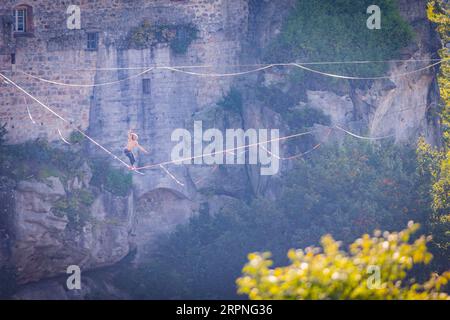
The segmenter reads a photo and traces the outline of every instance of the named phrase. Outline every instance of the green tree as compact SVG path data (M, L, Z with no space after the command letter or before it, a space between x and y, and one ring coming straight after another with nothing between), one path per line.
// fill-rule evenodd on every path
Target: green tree
M428 3L428 18L437 25L436 29L441 38L442 44L442 48L439 52L440 58L445 61L441 65L440 73L438 79L441 99L440 112L443 128L445 147L443 152L440 156L435 153L430 155L439 157L440 163L439 168L432 170L433 180L434 209L449 214L450 212L450 205L449 201L450 197L450 62L450 51L447 47L450 42L450 10L448 2L441 0L433 0Z
M319 1L297 0L295 7L290 15L286 20L278 37L267 49L265 59L270 62L291 61L298 59L314 61L370 60L386 60L395 58L401 48L409 44L413 37L412 28L401 18L395 0L378 0L377 4L383 13L382 30L369 30L366 26L366 22L369 16L366 12L367 8L374 3L370 0L323 0ZM341 74L365 76L379 76L386 66L382 63L366 65L347 65L315 66L323 71L335 72Z
M18 288L17 277L15 269L11 267L7 266L4 266L0 267L0 299L10 299L15 292L16 294L16 292Z
M94 186L101 188L115 195L120 196L128 196L132 187L132 177L131 173L127 172L122 169L118 169L113 167L110 163L104 160L94 160L91 164L93 175L90 183Z
M275 299L279 300L290 299L428 299L436 299L449 300L449 296L442 291L450 278L450 272L446 272L442 276L432 275L429 280L421 284L412 279L407 279L407 273L417 264L428 264L432 258L426 247L427 238L422 236L410 243L412 236L420 226L411 222L406 230L396 233L376 231L372 237L367 234L358 239L350 245L349 252L345 252L340 249L340 243L335 241L330 235L324 236L321 241L323 249L311 247L304 250L291 250L288 254L291 264L285 267L270 268L272 264L269 253L253 253L248 256L249 261L243 269L243 276L237 279L238 292L247 295L253 300L264 299ZM372 272L373 267L378 268L377 279Z
M0 126L0 146L3 146L5 143L5 139L6 141L5 137L7 133L6 127L6 123Z
M427 11L429 20L436 24L436 30L439 34L441 39L442 47L439 52L441 59L445 60L441 65L440 73L438 78L441 100L441 114L444 133L444 138L448 147L450 144L450 65L449 61L450 57L450 50L446 47L450 42L450 8L448 2L441 0L430 0L428 3L428 9Z
M434 269L439 269L448 264L450 256L450 169L449 160L450 158L449 151L446 153L437 149L432 147L423 140L425 139L420 139L418 145L417 151L418 163L418 172L424 179L424 186L431 197L431 209L428 221L428 227L433 237L431 244L431 250L435 257Z
M450 51L447 47L450 42L450 8L448 2L443 0L430 0L428 3L428 18L436 24L436 29L440 36L442 44L439 54L443 61L438 78L441 100L438 111L441 119L443 134L444 146L442 150L437 150L426 144L423 140L419 142L418 151L419 161L421 173L429 177L431 186L430 190L433 200L432 207L433 211L429 221L429 226L433 235L432 250L436 257L444 263L448 264L450 257L450 146Z

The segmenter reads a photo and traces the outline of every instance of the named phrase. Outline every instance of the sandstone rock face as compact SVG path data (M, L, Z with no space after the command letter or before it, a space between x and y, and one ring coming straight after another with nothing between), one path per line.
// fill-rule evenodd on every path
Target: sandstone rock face
M137 249L137 261L144 254L154 246L156 241L162 234L166 234L172 231L179 224L186 223L191 216L195 213L195 203L179 194L177 194L168 189L157 189L140 197L135 210L135 216L132 241Z
M351 99L349 95L340 96L335 93L326 91L308 91L307 93L309 106L315 108L322 110L326 114L330 116L333 123L336 124L344 125L348 123L353 120L353 116L354 106Z
M392 81L395 87L384 90L379 83L375 84L372 91L364 94L360 99L370 105L376 105L377 107L371 116L370 131L374 136L385 136L389 134L393 134L398 142L405 142L424 134L429 142L433 142L439 140L435 130L435 123L428 123L426 115L435 108L437 102L433 87L434 75L434 71L428 71L413 77L405 78L399 78ZM411 64L392 68L393 75L406 73L410 70ZM427 55L418 55L419 59L427 58ZM423 88L429 88L425 91Z
M100 195L94 202L90 210L90 220L84 225L82 230L74 230L68 226L69 221L67 216L59 217L52 210L56 201L65 196L65 190L60 180L55 177L49 177L45 182L27 181L19 182L14 192L15 210L9 229L13 242L11 249L11 260L17 269L19 283L25 283L65 273L68 265L77 265L84 269L101 267L121 260L129 251L129 243L128 238L132 223L132 208L128 198L115 197L106 193Z

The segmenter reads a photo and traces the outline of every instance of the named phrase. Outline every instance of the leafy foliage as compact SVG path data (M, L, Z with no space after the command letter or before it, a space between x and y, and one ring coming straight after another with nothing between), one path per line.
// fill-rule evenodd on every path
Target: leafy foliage
M141 25L130 31L127 42L130 47L140 49L152 47L158 43L168 43L173 52L177 54L182 54L186 53L189 46L198 36L198 29L193 24L177 25L162 25L158 26L150 24L148 21L144 21Z
M432 211L429 217L428 226L433 236L431 244L431 250L436 258L438 266L447 264L450 256L450 184L449 160L450 158L449 152L446 153L430 146L422 138L418 145L417 152L419 173L423 176L426 182L424 184L431 196L432 200L431 205Z
M258 100L262 102L266 106L272 110L282 115L288 114L291 109L297 104L298 100L296 96L291 94L291 92L285 92L275 86L273 86L268 88L264 87L257 87L257 96Z
M431 188L430 192L433 198L433 202L432 207L434 211L430 217L429 224L434 237L432 244L432 249L437 259L444 263L448 263L450 256L450 145L450 65L447 61L441 64L441 69L438 78L441 100L439 113L441 120L445 145L443 150L436 150L429 146L422 140L419 144L418 153L420 161L420 166L422 174L429 177ZM450 8L448 2L441 0L430 0L428 3L428 18L435 23L442 42L442 47L439 52L441 59L446 60L450 59L450 50L446 47L450 42Z
M0 125L0 175L3 175L5 170L4 168L5 164L5 162L7 159L6 152L7 148L5 144L5 137L7 133L6 127L6 123L2 125Z
M436 29L440 36L441 37L442 47L439 53L441 59L446 60L450 59L450 50L446 47L450 42L450 7L449 3L443 0L430 0L428 3L428 18L437 25ZM442 102L441 109L441 115L443 122L444 138L447 144L450 145L450 64L448 62L442 63L440 73L438 80Z
M450 159L450 152L439 151L437 148L433 148L424 141L424 139L420 139L418 144L417 155L419 162L419 166L420 174L427 178L431 187L431 194L433 198L432 209L439 215L450 212L450 162L447 160Z
M326 0L320 1L298 0L292 13L286 21L278 37L269 47L264 58L269 62L292 61L300 59L314 61L377 60L385 60L394 58L401 48L405 47L412 40L412 32L409 26L400 16L394 0L385 0L377 1L377 5L382 9L382 30L371 30L366 27L366 22L369 16L365 11L374 1L366 0L359 1L345 0ZM364 76L379 76L386 66L382 64L371 65L336 65L323 67L317 66L320 70L342 74Z
M74 190L65 197L57 201L52 209L54 214L58 216L67 216L69 222L68 226L76 230L80 231L86 224L90 217L90 207L94 201L94 194L88 190L84 189L79 190Z
M0 299L10 299L17 290L18 289L17 276L15 268L8 265L2 265L0 268ZM11 238L11 237L7 228L7 223L11 210L14 205L11 200L7 200L3 198L0 205L1 209L0 218L0 242L0 250L3 250L9 246L9 241L6 240ZM5 145L5 137L7 133L6 124L0 126L0 177L1 179L5 172L5 166L8 162L9 158L7 154L9 146ZM0 184L4 182L1 180Z
M34 141L29 141L22 144L12 145L7 145L3 146L2 158L3 164L0 170L0 174L18 180L22 180L32 178L42 180L50 176L56 176L64 179L70 176L75 176L77 172L84 160L80 154L65 150L51 147L47 141L38 139Z
M320 110L315 108L307 107L301 107L297 108L292 108L284 117L290 129L294 132L298 132L303 129L312 127L316 124L326 125L330 125L331 123L330 117L326 115Z
M243 114L242 113L243 105L242 95L241 92L237 89L233 87L234 88L231 88L227 95L223 97L223 99L218 102L217 105L225 110L229 112L233 112L239 115Z
M0 126L0 146L3 146L5 143L5 137L7 133L6 127L6 123Z
M280 199L281 206L283 211L291 214L301 211L302 221L300 225L303 230L291 231L302 233L302 237L318 240L318 236L328 233L332 230L333 235L347 242L357 235L369 231L373 226L382 229L398 229L409 220L423 221L427 215L429 200L428 195L418 188L423 181L416 173L416 164L414 151L405 147L398 147L391 144L375 145L350 141L340 147L330 147L321 150L320 158L313 157L310 161L298 163L294 171L290 172L284 183L285 187ZM340 224L339 228L334 224Z
M264 87L257 87L257 97L260 102L267 107L280 114L282 118L289 128L289 132L296 133L300 132L302 130L310 128L316 124L325 125L330 125L331 121L330 117L324 114L322 110L307 106L297 106L299 99L298 93L294 92L297 90L289 90L289 92L285 92L276 86L273 86L268 88ZM290 145L295 144L295 142L288 141Z
M129 194L132 187L132 175L129 173L121 169L117 169L111 166L111 164L105 161L97 160L92 163L93 176L91 180L91 184L100 188L104 188L106 191L110 192L115 195L120 196L126 196Z
M259 254L255 253L248 256L249 261L243 269L243 276L237 280L239 293L248 295L251 300L270 299L284 300L289 299L398 299L435 299L450 300L449 296L441 291L450 278L450 270L441 277L434 275L426 282L422 284L414 281L406 281L407 272L412 269L415 264L428 264L432 258L426 247L427 240L423 235L410 244L409 242L413 234L419 228L418 224L410 223L407 229L397 233L376 231L372 237L366 234L351 244L348 253L340 250L340 243L336 241L329 235L322 237L321 242L323 249L311 247L304 250L291 250L288 254L291 264L285 267L269 268L274 263L269 259L270 253ZM368 271L372 266L379 268L379 283L371 283L372 274Z
M83 142L85 138L81 133L77 131L73 131L71 134L69 139L70 143L74 144L78 144Z
M86 160L79 152L68 151L56 148L50 146L46 140L37 140L15 145L0 145L3 150L1 156L2 165L0 169L0 174L6 176L19 180L34 178L42 180L51 176L55 176L64 180L78 175L80 168ZM93 171L93 176L91 182L93 186L101 187L115 195L122 196L128 195L132 186L132 178L131 174L122 170L114 168L107 161L93 161L90 165ZM0 133L0 140L3 136Z
M438 78L440 93L442 101L441 112L441 116L444 134L444 141L446 142L445 149L442 153L435 151L430 151L430 148L422 145L422 151L428 154L429 158L433 158L435 162L439 160L439 167L430 168L430 172L433 178L434 209L447 214L450 212L450 120L450 63L443 63L441 66L441 72ZM437 30L441 37L443 47L439 52L442 59L446 60L450 59L450 54L449 49L445 47L450 41L450 15L448 3L441 0L437 0L428 2L428 15L429 19L437 24Z
M6 133L4 126L0 129L0 175L16 180L37 179L45 182L49 176L59 177L62 182L66 182L71 178L80 177L80 169L87 160L78 152L68 151L50 146L47 141L41 140L32 141L16 145L4 145L3 138ZM53 213L58 216L66 216L69 222L68 226L75 230L80 231L90 218L90 207L95 199L94 190L85 188L83 189L67 191L67 196L60 199L55 203L52 209ZM114 168L105 161L95 161L91 165L93 172L92 185L103 188L115 195L122 196L128 195L132 186L132 178L130 174ZM82 141L82 135L73 135L70 140Z
M17 180L36 179L45 182L49 176L57 177L63 182L67 181L71 178L79 176L81 167L85 160L79 153L55 148L50 146L47 141L41 140L38 140L16 145L4 145L0 144L2 150L1 163L1 175ZM58 200L53 206L52 210L55 215L60 216L67 216L69 222L68 226L76 230L81 230L88 220L90 216L90 212L89 208L92 204L94 200L94 193L88 188L67 192L68 195Z
M188 48L192 42L198 38L198 29L191 24L186 25L180 25L176 27L176 31L175 36L170 42L170 47L174 53L179 54L185 54Z
M15 269L7 266L3 266L1 267L0 268L0 299L10 299L13 294L17 291L18 287L17 281L17 277Z

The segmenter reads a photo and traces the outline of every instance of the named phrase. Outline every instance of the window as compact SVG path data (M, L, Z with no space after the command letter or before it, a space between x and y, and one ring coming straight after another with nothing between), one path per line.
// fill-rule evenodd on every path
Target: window
M13 13L14 21L14 32L17 34L30 34L33 30L33 11L31 6L27 5L21 5L14 8L14 15Z
M11 53L11 64L14 64L12 65L16 64L16 54L15 53Z
M145 94L149 94L151 93L150 80L151 79L142 79L142 83L143 93Z
M15 31L18 32L26 32L26 13L27 13L25 8L15 9Z
M87 33L87 50L91 50L94 51L98 49L98 33L96 32L91 32Z

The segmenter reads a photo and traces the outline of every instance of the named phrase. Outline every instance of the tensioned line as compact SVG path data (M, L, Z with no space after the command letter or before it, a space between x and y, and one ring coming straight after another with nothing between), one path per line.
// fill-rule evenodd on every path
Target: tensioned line
M174 66L166 65L153 65L143 66L121 67L87 68L70 68L60 69L58 70L71 71L106 71L129 70L140 70L154 68L165 68L170 67L180 69L202 68L225 67L262 67L270 65L281 66L290 64L293 62L278 62L276 63L237 64L230 64L222 63L211 65L178 65ZM380 60L358 60L336 61L323 61L319 62L297 61L295 62L304 65L325 65L348 64L359 64L392 63L405 63L428 62L440 61L443 59L437 58L429 58L427 59L402 59ZM11 71L9 70L0 70L0 72Z
M424 71L438 65L449 61L450 59L442 59L436 60L425 60L428 61L438 61L424 67L414 70L405 73L373 77L361 77L345 75L341 75L332 73L324 72L305 66L311 64L320 64L318 63L283 63L263 65L257 68L245 71L226 73L207 73L183 70L186 66L181 67L161 66L157 66L149 68L139 73L117 80L103 83L91 84L74 84L55 81L43 78L21 70L16 71L37 80L48 83L61 86L78 87L90 87L105 86L115 84L135 78L136 78L155 70L166 70L194 76L205 77L232 77L245 75L259 72L276 67L284 66L285 67L296 67L306 71L334 78L352 80L381 80L386 79L399 78ZM348 61L347 64L354 63L354 64L371 63L368 61ZM335 62L335 64L342 63L344 62Z
M124 166L129 167L126 163L100 144L95 140L78 128L72 125L69 120L66 119L49 107L42 102L13 81L4 75L5 74L0 73L0 76L7 81L7 82L15 87L29 97L35 101L56 117L72 127L75 130L81 134L90 141L96 145L115 159L124 165Z
M306 135L312 134L319 130L310 130L312 131L298 133L283 137L276 138L269 140L251 144L228 149L222 151L214 152L205 155L189 157L176 160L152 164L136 168L137 170L148 169L156 167L160 167L162 169L173 179L179 184L183 185L163 166L171 164L180 164L183 162L194 160L201 157L212 156L217 154L230 152L248 148L274 142L287 140ZM75 130L81 134L91 142L98 146L98 147L118 161L127 168L131 167L98 142L78 128L72 125L70 121L66 119L20 86L2 73L0 75L7 83L12 85L22 92L59 119L69 125ZM374 140L385 139L392 136L380 137L363 137L352 133L338 126L329 129L338 129L356 138L363 139ZM63 138L60 131L58 130L62 138Z

